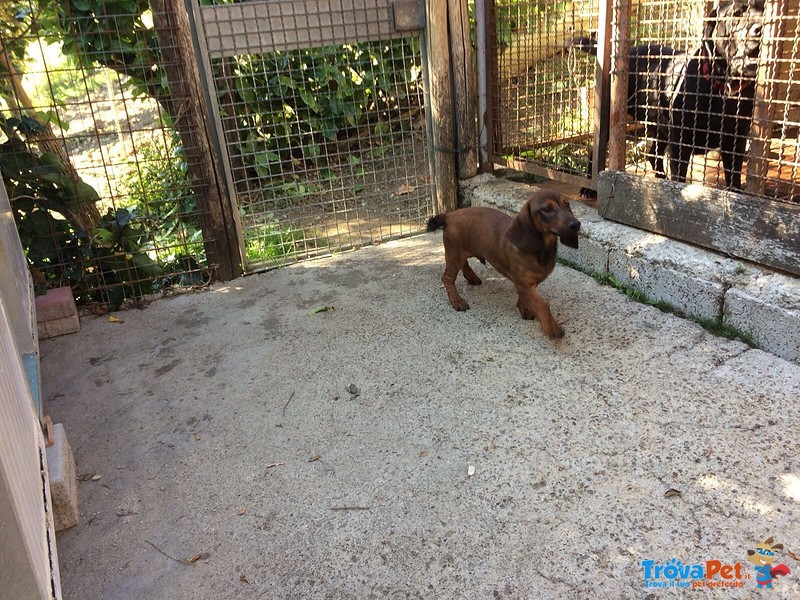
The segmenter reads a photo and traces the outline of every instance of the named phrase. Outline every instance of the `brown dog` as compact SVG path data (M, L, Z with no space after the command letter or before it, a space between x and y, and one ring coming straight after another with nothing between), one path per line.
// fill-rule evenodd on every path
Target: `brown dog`
M559 193L551 190L541 190L531 195L515 218L493 208L483 207L468 207L430 218L426 229L430 232L442 227L446 266L442 279L452 306L458 311L468 310L469 304L456 292L455 281L460 270L471 285L481 284L481 280L468 264L468 258L476 257L484 263L488 261L496 270L513 282L519 295L517 306L524 320L538 318L545 336L553 339L563 337L564 331L552 315L548 302L537 293L536 287L555 269L557 238L570 247L577 248L580 223L574 216L568 203Z

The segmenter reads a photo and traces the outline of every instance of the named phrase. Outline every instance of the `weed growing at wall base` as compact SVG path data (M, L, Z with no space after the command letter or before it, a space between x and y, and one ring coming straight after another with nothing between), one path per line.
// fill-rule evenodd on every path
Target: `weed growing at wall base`
M724 322L722 316L718 315L712 318L695 317L684 313L663 300L654 300L650 298L641 290L621 282L609 273L599 273L583 269L577 264L562 258L558 258L559 262L572 269L585 273L602 285L610 286L625 294L631 300L652 306L663 312L673 314L692 321L698 324L705 329L716 336L743 342L753 348L759 348L751 335L731 325Z

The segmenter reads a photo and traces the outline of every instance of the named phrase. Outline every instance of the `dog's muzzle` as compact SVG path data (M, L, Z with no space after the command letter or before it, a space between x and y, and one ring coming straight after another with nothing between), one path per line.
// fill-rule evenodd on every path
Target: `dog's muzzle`
M578 233L582 224L577 219L573 219L567 223L567 227L559 236L562 243L567 246L578 249Z

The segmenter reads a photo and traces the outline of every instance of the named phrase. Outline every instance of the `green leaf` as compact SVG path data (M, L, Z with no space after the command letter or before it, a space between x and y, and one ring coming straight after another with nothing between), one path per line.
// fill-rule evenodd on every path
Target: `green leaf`
M307 313L309 315L317 314L317 313L335 310L335 306L328 306L322 305L324 306L318 306L310 309Z

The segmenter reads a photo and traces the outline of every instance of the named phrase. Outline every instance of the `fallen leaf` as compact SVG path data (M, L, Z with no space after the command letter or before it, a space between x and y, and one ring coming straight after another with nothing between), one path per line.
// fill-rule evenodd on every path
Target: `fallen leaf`
M189 558L184 561L185 563L190 564L194 564L200 560L204 560L210 558L210 553L204 552L205 553L196 554Z
M237 511L237 515L241 516L245 514L246 513L246 509L244 508L239 508Z
M89 472L78 476L78 481L81 482L86 482L90 480L95 476L95 472Z
M786 551L788 556L789 556L795 560L798 561L800 561L800 556L799 556L794 552L790 550L787 549Z
M194 435L194 439L197 441L201 441L202 438L201 437L199 433L195 433Z
M245 583L250 584L250 582L248 578L244 575L241 575L240 577L240 581Z
M309 458L307 462L313 462L317 461L321 459L321 455L316 455Z
M107 319L109 323L121 323L124 321L123 320L118 318L113 315L109 315Z
M311 308L308 312L309 313L306 314L311 315L332 310L336 310L334 306L328 306L322 305L324 306L319 306Z
M90 311L97 316L101 316L107 314L109 308L105 305L96 303L90 307Z
M265 468L268 469L275 467L284 465L286 463L279 462L275 463L267 464Z
M417 454L418 458L421 458L427 456L428 453L427 450L422 450Z
M664 495L665 498L677 497L681 497L681 492L678 490L674 489L670 488L672 489L667 490Z
M417 187L405 183L400 185L395 192L394 196L399 196L408 194L414 191Z

